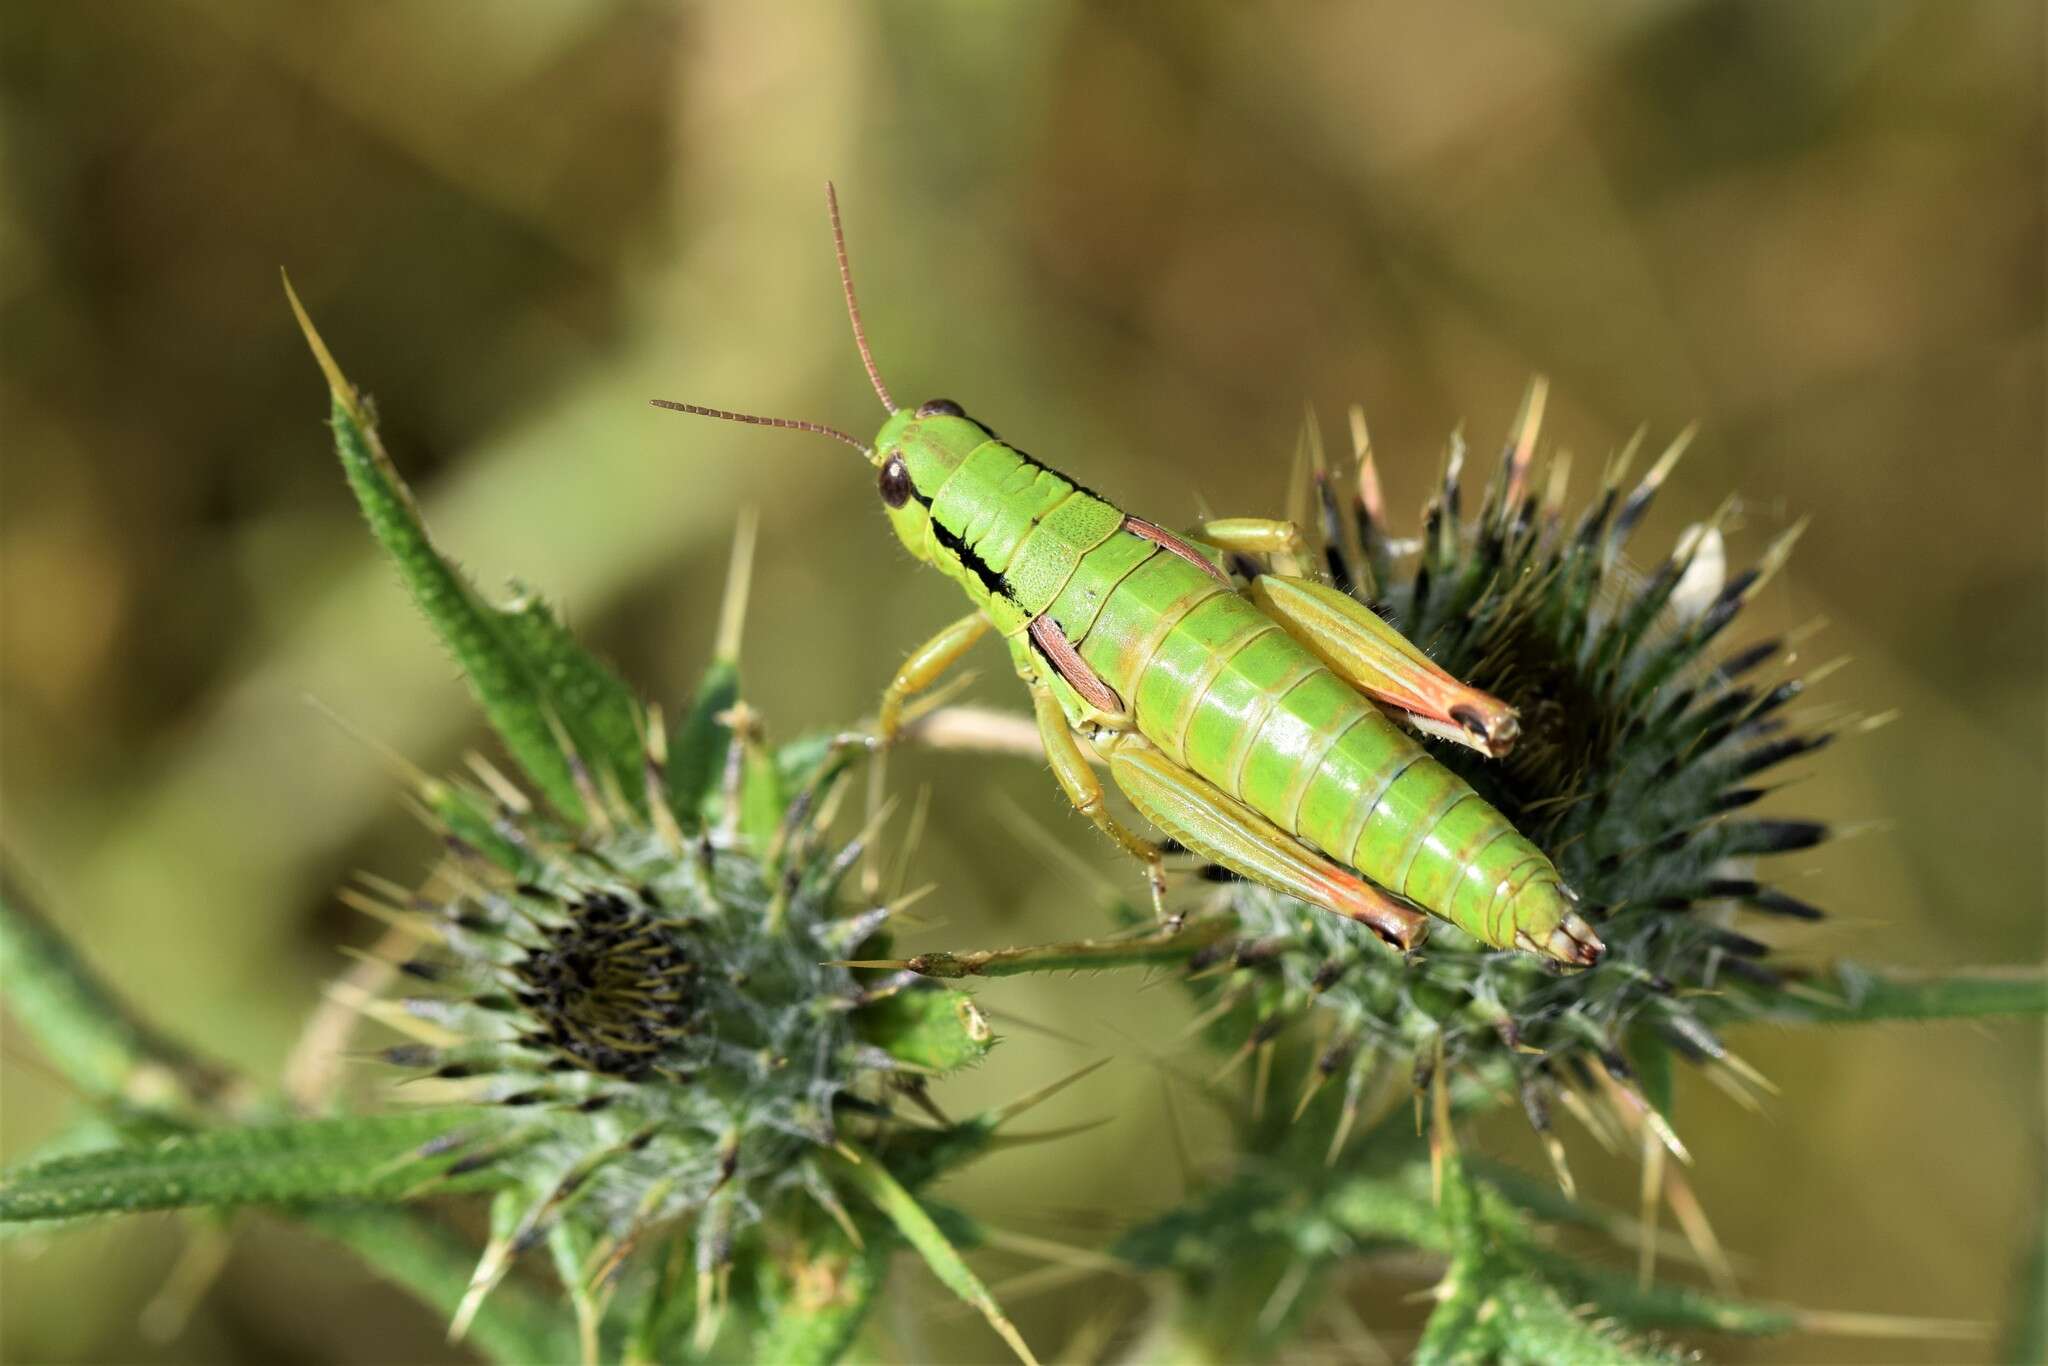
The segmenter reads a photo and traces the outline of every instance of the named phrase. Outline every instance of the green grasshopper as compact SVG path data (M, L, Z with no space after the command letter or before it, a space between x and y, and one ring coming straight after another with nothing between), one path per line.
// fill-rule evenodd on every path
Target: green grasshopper
M949 399L900 408L883 382L861 325L835 193L826 187L844 299L868 378L888 414L872 445L826 425L654 400L662 408L825 435L858 449L877 470L879 496L903 545L962 586L974 608L912 653L885 690L877 724L881 744L897 737L908 701L931 686L991 629L1001 635L1027 688L1053 775L1078 811L1145 868L1155 909L1166 919L1164 856L1177 845L1235 873L1360 923L1402 951L1418 944L1431 912L1491 946L1522 949L1577 968L1596 963L1604 949L1554 865L1500 813L1425 751L1404 725L1500 757L1518 736L1514 709L1461 683L1359 601L1301 573L1308 542L1294 523L1245 517L1208 521L1185 537L1131 515L1004 441ZM1104 761L1116 786L1172 844L1145 839L1111 814L1083 742Z

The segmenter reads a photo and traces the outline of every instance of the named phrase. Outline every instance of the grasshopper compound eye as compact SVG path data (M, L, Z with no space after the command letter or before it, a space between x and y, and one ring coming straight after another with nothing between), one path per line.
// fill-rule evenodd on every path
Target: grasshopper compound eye
M946 399L932 399L921 404L915 412L919 418L937 416L965 417L964 409L956 402Z
M892 509L903 507L913 492L912 481L902 457L894 454L881 467L878 477L879 492L885 504Z

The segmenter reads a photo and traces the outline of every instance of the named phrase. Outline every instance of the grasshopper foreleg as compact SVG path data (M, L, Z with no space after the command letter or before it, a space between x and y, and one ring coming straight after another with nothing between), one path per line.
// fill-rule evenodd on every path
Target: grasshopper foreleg
M1144 865L1155 911L1161 920L1166 920L1164 849L1129 830L1108 811L1103 788L1051 689L1033 681L1031 693L1043 745L1056 780L1074 806L1116 844Z
M1333 863L1201 777L1179 766L1140 736L1126 732L1105 745L1114 781L1148 820L1181 845L1211 861L1272 888L1363 924L1383 939L1404 950L1416 944L1426 927L1426 917L1359 877Z
M906 701L930 688L950 667L957 663L990 627L987 619L978 609L951 623L910 654L883 691L874 734L864 742L879 752L868 770L868 804L871 812L881 810L886 783L885 768L886 750L896 741L903 727ZM872 896L879 890L880 872L871 847L863 862L863 889Z
M1519 733L1516 711L1501 700L1457 680L1369 608L1335 588L1298 578L1263 574L1250 586L1250 598L1268 615L1348 683L1395 711L1418 729L1497 758L1509 753Z
M950 624L923 644L906 659L884 691L877 723L877 738L883 746L892 745L902 727L904 707L908 699L929 688L976 644L989 628L988 619L977 610Z

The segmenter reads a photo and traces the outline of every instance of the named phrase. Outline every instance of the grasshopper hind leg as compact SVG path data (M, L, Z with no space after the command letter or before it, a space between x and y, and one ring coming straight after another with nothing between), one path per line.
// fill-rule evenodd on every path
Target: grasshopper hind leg
M1427 917L1321 855L1201 777L1179 766L1140 736L1126 732L1107 745L1111 772L1118 786L1148 820L1182 846L1231 871L1362 924L1403 952L1415 946L1427 929Z
M1499 759L1511 750L1519 734L1518 714L1505 702L1458 680L1364 604L1328 585L1285 575L1261 575L1251 585L1248 596L1265 613L1330 667L1338 676L1421 731Z

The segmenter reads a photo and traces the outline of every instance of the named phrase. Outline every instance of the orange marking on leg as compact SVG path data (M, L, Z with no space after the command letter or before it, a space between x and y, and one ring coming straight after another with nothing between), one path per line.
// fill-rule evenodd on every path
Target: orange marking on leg
M1041 615L1030 620L1028 632L1033 642L1074 690L1093 707L1105 713L1121 713L1125 709L1122 699L1078 653L1059 626L1049 616Z
M1230 578L1209 559L1187 541L1154 524L1126 515L1123 525L1124 530L1156 544L1199 568L1228 587L1235 587Z
M1412 910L1364 880L1332 875L1321 879L1331 909L1366 926L1388 943L1404 951L1413 947L1427 926L1427 917Z

